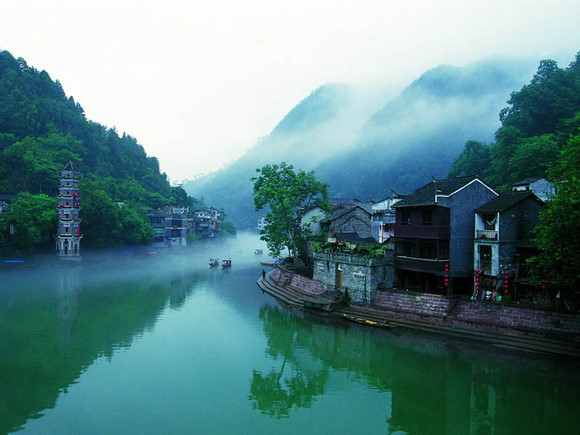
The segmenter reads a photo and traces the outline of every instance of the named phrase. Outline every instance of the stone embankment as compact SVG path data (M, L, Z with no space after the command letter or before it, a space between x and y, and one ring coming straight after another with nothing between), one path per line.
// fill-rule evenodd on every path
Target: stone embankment
M546 353L580 357L580 319L578 315L508 305L486 301L473 301L463 298L391 290L378 292L374 303L366 305L351 303L347 305L326 292L320 283L280 269L276 269L257 281L260 288L283 303L295 309L317 309L331 312L335 315L366 325L391 328L402 327L431 332L442 333L489 342L495 345Z

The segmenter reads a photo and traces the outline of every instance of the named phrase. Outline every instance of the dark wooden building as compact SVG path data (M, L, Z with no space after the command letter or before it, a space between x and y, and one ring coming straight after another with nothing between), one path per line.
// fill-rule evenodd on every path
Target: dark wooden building
M496 192L475 176L440 180L434 180L405 197L395 205L396 217L394 232L395 244L395 262L396 286L423 292L433 292L450 295L456 293L470 293L472 288L473 266L474 210L497 196Z

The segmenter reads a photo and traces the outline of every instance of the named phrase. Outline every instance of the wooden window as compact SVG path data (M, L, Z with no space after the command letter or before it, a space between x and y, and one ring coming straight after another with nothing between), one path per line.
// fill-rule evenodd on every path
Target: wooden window
M423 209L422 212L422 224L425 225L432 225L432 210L430 209Z
M401 224L404 225L409 225L410 223L410 213L409 209L404 209L406 208L402 209L402 219Z

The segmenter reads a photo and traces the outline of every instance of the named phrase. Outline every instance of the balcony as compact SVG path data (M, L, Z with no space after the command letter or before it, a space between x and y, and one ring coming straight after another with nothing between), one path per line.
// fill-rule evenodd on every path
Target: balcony
M498 239L498 231L492 230L477 230L476 233L476 239L481 240L488 240L497 241Z
M405 225L397 224L395 227L395 237L400 238L418 238L427 239L450 240L450 227L445 225L441 226L435 225Z

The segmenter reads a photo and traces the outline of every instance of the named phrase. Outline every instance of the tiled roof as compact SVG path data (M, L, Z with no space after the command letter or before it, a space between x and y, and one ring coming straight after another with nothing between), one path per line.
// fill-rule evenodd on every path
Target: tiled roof
M74 164L70 159L67 164L64 166L63 170L74 171L78 171L78 170Z
M359 208L365 212L370 215L372 215L372 209L371 211L367 210L367 207L360 204L353 208L339 208L333 211L332 214L321 220L320 221L321 224L331 222L344 215L350 212L351 212L357 208Z
M477 179L477 176L469 176L440 180L434 180L430 182L406 196L400 201L393 205L394 208L403 207L436 205L435 198L437 194L444 195L448 195L454 192L476 179Z
M538 201L541 202L532 191L513 191L511 192L503 193L477 208L474 212L479 213L492 213L506 211L518 203L530 197L532 197Z

